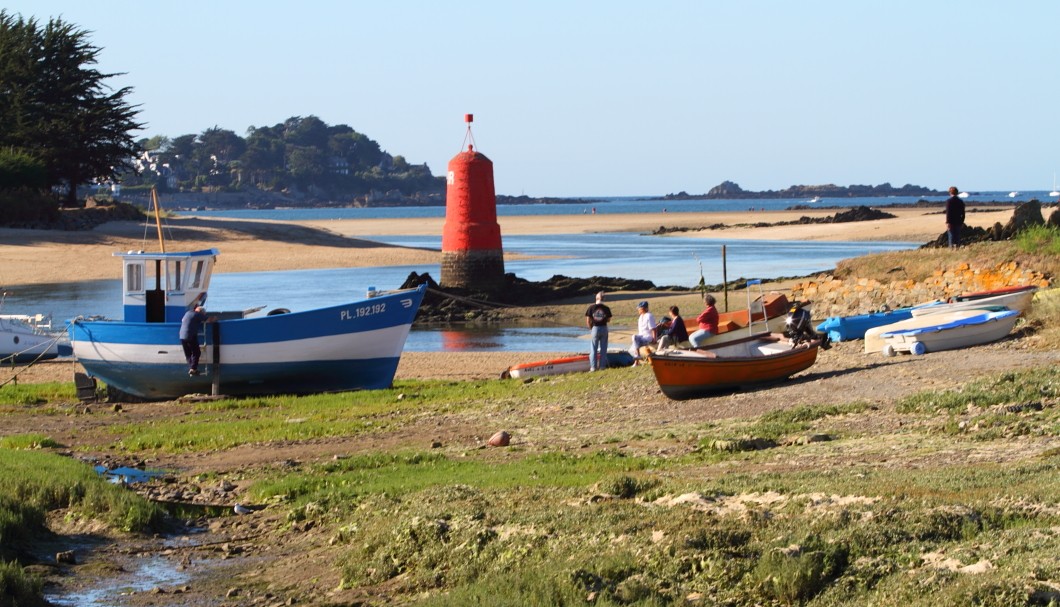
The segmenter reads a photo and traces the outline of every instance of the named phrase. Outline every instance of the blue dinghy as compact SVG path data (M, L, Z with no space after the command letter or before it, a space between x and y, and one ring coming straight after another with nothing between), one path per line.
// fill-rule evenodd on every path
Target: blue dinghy
M896 309L890 311L842 317L829 317L817 326L816 330L821 333L827 333L831 341L836 342L863 339L867 330L874 328L891 324L911 318L913 307Z

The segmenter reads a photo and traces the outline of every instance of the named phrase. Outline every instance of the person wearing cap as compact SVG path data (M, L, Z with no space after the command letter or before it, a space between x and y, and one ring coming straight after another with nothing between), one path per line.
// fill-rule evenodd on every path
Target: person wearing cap
M608 368L607 354L608 338L608 324L612 316L611 310L602 302L604 293L600 292L596 294L595 303L588 307L585 314L587 326L590 330L591 343L589 356L590 372Z
M951 196L945 203L945 218L947 230L947 235L950 248L957 248L960 244L960 236L965 220L965 204L958 194L958 188L951 186L948 190Z
M654 328L657 323L655 318L649 310L649 305L647 301L642 301L637 304L638 318L637 332L632 337L632 343L630 352L635 359L640 359L640 348L654 342Z

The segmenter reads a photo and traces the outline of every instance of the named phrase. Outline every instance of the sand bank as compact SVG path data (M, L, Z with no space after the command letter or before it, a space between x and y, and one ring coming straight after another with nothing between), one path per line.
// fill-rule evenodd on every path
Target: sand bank
M364 239L364 235L440 235L444 218L333 220L289 222L207 218L170 218L167 222L166 236L170 249L195 250L216 247L222 252L217 269L219 273L440 263L440 251L384 245ZM750 211L734 213L702 213L616 214L500 217L502 234L516 235L615 232L649 232L662 226L692 228L722 225L727 227L678 233L684 237L739 240L744 239L928 242L944 231L944 220L938 209L886 209L897 218L863 222L754 227L754 224L774 224L809 217L830 217L837 212L833 209L786 211ZM10 288L18 285L115 278L120 266L112 253L130 250L158 250L155 227L135 222L112 222L84 232L0 229L0 287ZM968 212L968 225L983 227L1008 222L1013 210L989 208L983 212Z

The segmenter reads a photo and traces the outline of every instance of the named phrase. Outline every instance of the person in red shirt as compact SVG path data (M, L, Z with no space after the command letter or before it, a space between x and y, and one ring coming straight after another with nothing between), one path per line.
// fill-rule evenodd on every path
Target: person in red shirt
M689 340L692 346L697 348L705 344L708 338L718 333L718 326L719 316L715 306L716 301L712 294L706 294L704 298L706 305L705 310L697 317L697 321L699 329L695 331L689 336Z

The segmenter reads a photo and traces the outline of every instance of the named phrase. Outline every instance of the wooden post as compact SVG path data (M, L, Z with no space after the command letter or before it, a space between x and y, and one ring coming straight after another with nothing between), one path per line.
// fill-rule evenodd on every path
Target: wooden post
M722 244L722 261L723 281L724 303L724 311L729 312L728 297L727 265L726 250L726 245Z
M213 358L213 373L211 395L216 397L220 395L220 329L219 325L216 321L212 323L212 338L213 342L212 346Z
M162 231L160 215L160 208L156 190L153 186L151 192L153 206L154 208L155 220L160 246L161 253L165 253L165 244Z

